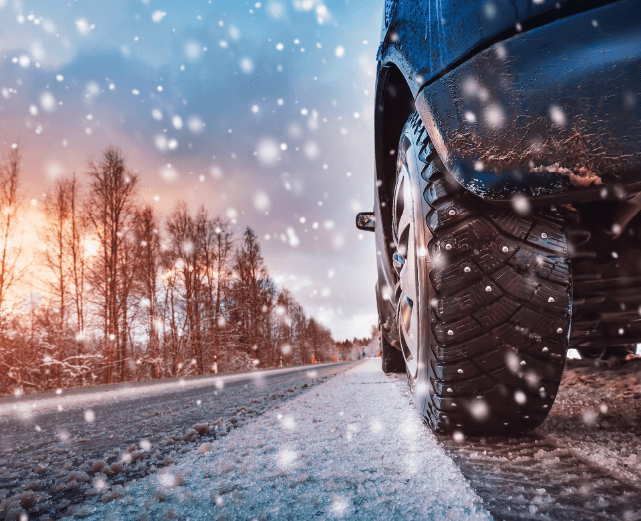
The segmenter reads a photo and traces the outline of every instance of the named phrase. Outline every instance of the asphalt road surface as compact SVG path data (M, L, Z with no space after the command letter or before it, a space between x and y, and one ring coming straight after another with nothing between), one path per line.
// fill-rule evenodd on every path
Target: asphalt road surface
M141 384L105 386L95 389L75 390L61 394L25 395L20 398L8 397L0 399L0 501L27 492L26 507L35 502L29 510L29 519L62 518L70 505L81 504L85 499L89 481L82 481L92 476L91 467L95 461L103 461L109 466L115 462L117 471L123 454L131 446L154 453L157 461L167 465L180 458L181 450L188 449L196 442L220 438L327 379L354 366L352 362L255 371L245 373L200 377ZM153 472L158 467L145 458L123 466L123 470L105 477L110 485L122 484ZM215 424L208 434L199 434L188 440L183 439L193 425ZM76 479L67 480L69 472L81 472ZM11 509L0 509L0 519Z

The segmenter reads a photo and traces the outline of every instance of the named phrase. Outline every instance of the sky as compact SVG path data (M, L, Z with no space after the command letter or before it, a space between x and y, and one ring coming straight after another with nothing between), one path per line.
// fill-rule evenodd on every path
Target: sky
M74 173L83 180L89 160L96 160L110 144L123 150L129 170L139 173L140 200L154 204L165 216L179 199L195 210L203 204L210 214L229 218L238 237L247 225L257 231L269 273L280 286L289 289L309 314L329 327L337 340L369 335L377 321L374 288L376 278L374 234L359 232L353 224L356 212L372 210L374 187L374 150L373 127L376 57L384 3L365 0L190 0L182 2L163 0L0 0L0 153L18 142L23 156L23 194L32 216L55 179Z

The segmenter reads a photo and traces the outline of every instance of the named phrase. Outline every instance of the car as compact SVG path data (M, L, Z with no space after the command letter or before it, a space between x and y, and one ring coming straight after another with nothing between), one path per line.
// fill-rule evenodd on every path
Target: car
M386 0L378 60L375 108L375 210L357 215L357 228L375 232L378 277L376 287L383 371L407 372L420 416L437 432L504 435L531 431L545 420L557 394L569 346L586 358L626 355L641 339L641 144L641 0Z

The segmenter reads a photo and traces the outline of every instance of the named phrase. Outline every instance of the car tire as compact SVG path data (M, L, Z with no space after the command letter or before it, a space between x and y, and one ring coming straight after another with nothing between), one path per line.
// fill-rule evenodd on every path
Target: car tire
M409 118L402 132L397 155L397 176L393 199L392 228L396 251L393 256L397 279L393 294L399 338L417 408L426 423L435 431L475 434L504 434L528 431L540 425L549 413L558 389L567 352L571 314L571 282L567 247L562 215L555 208L526 212L528 203L518 204L519 214L510 206L503 208L488 204L465 190L450 176L439 159L418 113L414 112Z

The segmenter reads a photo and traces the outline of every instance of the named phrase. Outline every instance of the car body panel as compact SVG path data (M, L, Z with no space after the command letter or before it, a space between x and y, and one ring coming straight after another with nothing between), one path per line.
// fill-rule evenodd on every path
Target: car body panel
M522 28L529 22L543 15L547 18L534 23L543 24L550 19L566 16L579 10L585 10L607 3L607 0L464 0L387 0L379 56L382 62L393 61L401 67L415 95L422 86L463 58L498 39L505 39L506 35L517 31L517 23Z
M478 54L421 91L415 102L442 159L459 182L469 190L486 199L510 199L516 191L550 200L554 196L567 202L617 194L617 189L641 183L641 4L625 1L557 21L498 43Z
M641 1L621 0L614 2L564 2L558 10L549 2L520 1L462 2L435 0L422 2L398 1L381 45L379 69L393 65L401 71L416 101L417 108L444 163L462 185L485 199L506 200L517 191L546 200L561 196L565 200L603 197L602 185L610 186L606 195L619 194L621 186L641 183L641 73ZM514 23L533 24L531 30L513 31ZM493 5L494 17L487 17L488 4Z

